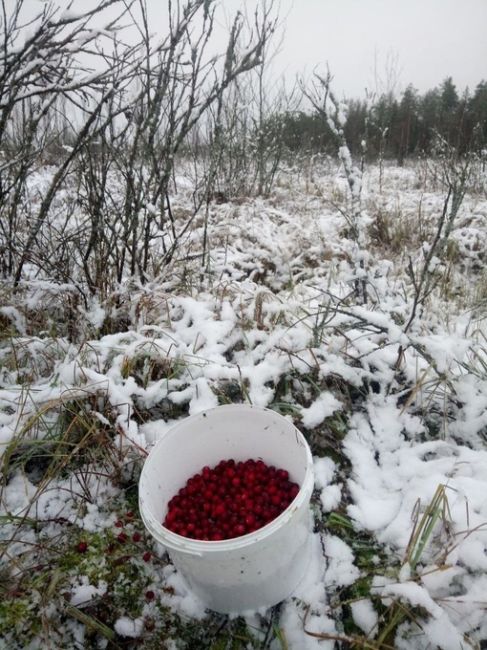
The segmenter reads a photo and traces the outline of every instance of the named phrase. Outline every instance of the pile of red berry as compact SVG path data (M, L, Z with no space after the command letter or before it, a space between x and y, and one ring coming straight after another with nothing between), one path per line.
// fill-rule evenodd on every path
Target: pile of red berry
M289 480L289 473L285 470L266 465L263 461L250 459L242 462L230 459L221 461L213 468L206 466L198 473L191 477L183 488L169 501L167 514L163 523L166 528L182 536L198 540L217 541L238 537L255 531L272 521L285 510L298 494L299 486Z

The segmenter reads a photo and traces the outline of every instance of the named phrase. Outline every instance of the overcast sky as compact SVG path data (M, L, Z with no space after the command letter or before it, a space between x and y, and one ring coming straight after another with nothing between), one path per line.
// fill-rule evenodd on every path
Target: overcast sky
M472 89L482 79L487 79L487 0L281 0L281 15L285 20L285 34L280 53L276 59L276 68L284 70L290 75L306 70L310 75L316 64L323 68L329 64L337 90L350 96L362 95L365 88L376 90L376 83L387 84L387 69L393 67L401 89L411 82L422 92L437 85L450 74L461 91L467 85ZM243 0L223 0L227 10L244 6ZM247 4L252 7L254 3L248 0Z
M289 61L289 67L310 66L328 61L336 83L348 94L357 95L366 87L375 89L375 67L385 83L387 62L392 63L399 75L399 83L403 88L410 82L423 91L436 85L450 74L460 88L473 87L483 78L487 78L487 0L295 0L289 12L286 36L281 59Z
M388 90L387 86L396 80L398 92L411 83L422 92L437 85L447 76L452 76L460 92L468 85L472 90L481 79L487 79L487 0L280 0L280 12L284 33L281 48L274 61L273 75L286 74L287 79L292 80L297 73L311 75L314 68L325 71L327 62L334 77L334 87L337 94L357 97L363 96L365 88L374 91ZM224 47L224 26L236 10L246 10L251 14L256 4L262 5L265 0L220 0L220 8L218 13L220 48ZM146 0L151 14L151 27L154 32L166 33L168 0ZM97 0L73 0L73 9L84 9ZM38 11L42 3L37 0L25 0L27 8ZM55 4L65 6L68 0L54 0ZM14 5L15 0L6 0L7 6Z

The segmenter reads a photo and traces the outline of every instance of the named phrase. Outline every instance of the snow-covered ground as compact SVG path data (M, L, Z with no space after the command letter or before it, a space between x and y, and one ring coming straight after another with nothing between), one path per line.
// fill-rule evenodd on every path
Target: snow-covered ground
M1 489L2 560L7 590L0 647L13 648L52 648L109 647L109 643L143 640L142 647L208 647L228 625L241 647L342 648L367 638L367 648L474 648L487 641L487 344L485 324L486 279L483 269L487 228L486 192L467 192L442 257L431 261L431 290L411 321L415 291L443 209L446 192L424 165L385 168L380 192L377 167L365 173L361 209L367 243L361 254L368 301L356 292L356 248L349 229L346 178L332 162L327 170L282 172L272 197L213 205L210 212L208 265L202 270L197 265L205 224L197 219L176 258L157 280L142 286L132 280L119 288L116 298L79 308L74 338L53 335L72 287L36 280L25 282L15 296L3 286L0 313L6 336L0 338L0 441L5 479ZM248 614L244 628L210 618L159 549L144 535L136 509L136 479L145 452L178 419L224 403L243 401L275 409L293 420L310 442L315 458L316 488L312 503L315 521L310 569L295 594L273 611ZM172 209L177 216L190 199L190 187L180 178ZM37 580L29 573L39 566Z

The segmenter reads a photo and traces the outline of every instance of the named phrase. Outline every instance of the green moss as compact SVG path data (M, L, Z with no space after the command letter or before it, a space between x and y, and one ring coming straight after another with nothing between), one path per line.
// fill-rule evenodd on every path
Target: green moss
M28 594L21 596L14 594L7 594L2 596L0 603L0 639L12 639L12 643L17 638L21 638L25 644L19 647L24 647L41 632L41 623L40 619L36 614L36 608Z
M9 650L25 648L30 642L52 630L53 642L58 647L70 647L70 628L63 625L68 621L76 620L86 627L86 647L98 647L97 642L105 627L113 630L114 623L121 616L137 617L141 615L145 602L144 596L146 589L153 588L154 580L153 560L149 563L142 561L145 550L152 550L152 541L146 534L136 509L121 498L110 503L113 508L111 517L116 514L124 525L119 528L112 527L94 532L82 530L75 526L63 526L55 544L48 536L44 542L43 524L38 525L38 542L31 551L17 557L16 578L6 575L2 578L7 596L0 603L0 639L9 634ZM97 586L106 583L106 592L87 603L72 607L69 601L73 585L87 583ZM167 611L161 607L157 611L157 618L167 617ZM125 541L118 539L119 531L126 535ZM140 539L133 540L134 531L140 535ZM87 626L85 620L79 617L86 617L92 624ZM87 545L80 548L80 541ZM131 497L136 498L136 489Z
M257 633L247 625L244 619L240 617L232 620L222 615L212 613L203 621L186 621L179 617L175 619L174 637L178 639L176 643L181 650L192 650L196 648L200 650L244 650L269 648L270 639L266 641L262 632ZM203 635L201 629L205 630Z
M0 602L0 633L4 634L12 628L16 628L20 624L24 624L29 610L29 602L27 599L6 595Z

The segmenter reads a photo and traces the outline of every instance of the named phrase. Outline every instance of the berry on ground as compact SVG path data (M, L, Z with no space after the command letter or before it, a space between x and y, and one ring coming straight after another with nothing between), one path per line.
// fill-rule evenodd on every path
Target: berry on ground
M88 545L86 541L80 541L77 546L77 551L80 553L84 553L87 551L88 547Z
M200 473L194 474L168 503L168 509L163 525L174 533L189 538L208 541L218 541L235 538L255 531L269 523L281 514L296 497L300 489L298 484L291 481L287 470L269 466L261 460L249 460L237 462L233 459L219 461L212 469L208 466L203 467Z

